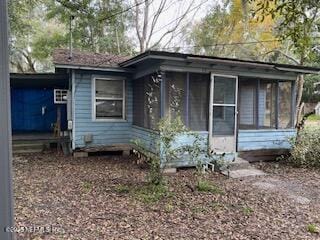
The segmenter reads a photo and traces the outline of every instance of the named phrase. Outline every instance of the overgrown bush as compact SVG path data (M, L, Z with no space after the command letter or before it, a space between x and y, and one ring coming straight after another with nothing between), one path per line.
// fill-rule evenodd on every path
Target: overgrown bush
M299 131L297 139L292 141L293 147L291 151L291 155L288 161L296 166L311 167L316 167L320 168L320 127L307 127Z
M148 164L150 168L147 178L148 182L155 185L164 184L163 179L163 172L166 167L168 167L168 164L173 163L177 159L184 155L187 155L190 161L194 163L197 166L198 172L201 170L202 157L208 157L208 149L201 144L202 140L199 134L195 132L190 131L183 123L180 117L172 119L166 117L161 119L158 125L158 134L154 134L154 140L156 143L156 148L152 154L139 140L135 140L134 143L142 154L146 156ZM189 144L185 144L179 145L179 142L176 140L181 136L190 138L191 140Z

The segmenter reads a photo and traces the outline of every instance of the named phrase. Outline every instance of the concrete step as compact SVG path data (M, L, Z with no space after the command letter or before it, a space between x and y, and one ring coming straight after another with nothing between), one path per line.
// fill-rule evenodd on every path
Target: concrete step
M267 175L262 171L257 169L248 162L247 160L237 157L234 161L229 164L227 168L222 171L222 174L232 178L238 178L249 177Z
M262 171L257 169L256 169L252 167L251 168L245 169L234 170L228 171L229 170L222 171L222 175L223 174L232 178L240 178L249 177L262 176L267 174Z
M231 171L232 170L237 170L250 168L251 166L249 162L241 158L237 157L235 160L228 165L228 169Z
M13 153L27 153L42 152L44 149L44 144L42 143L14 143L12 146Z

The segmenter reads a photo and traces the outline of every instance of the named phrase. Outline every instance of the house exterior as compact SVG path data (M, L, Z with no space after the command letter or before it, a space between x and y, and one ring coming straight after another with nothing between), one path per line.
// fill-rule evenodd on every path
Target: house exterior
M245 153L253 151L267 151L275 152L290 148L289 138L295 136L296 132L294 127L295 111L295 81L298 74L317 74L320 70L316 68L290 65L259 62L176 53L153 51L146 52L132 58L126 58L108 55L73 52L71 58L68 51L59 49L54 53L54 61L57 73L64 73L69 75L69 85L70 97L68 105L72 113L68 119L73 151L100 146L122 146L130 144L136 139L140 139L151 152L155 147L154 137L157 133L157 124L160 119L167 116L171 118L181 116L184 123L190 130L198 132L202 137L203 144L210 150L218 154L223 154L225 160L232 160L240 153ZM193 165L186 157L182 157L170 165L176 167ZM182 144L193 141L182 135L176 142Z

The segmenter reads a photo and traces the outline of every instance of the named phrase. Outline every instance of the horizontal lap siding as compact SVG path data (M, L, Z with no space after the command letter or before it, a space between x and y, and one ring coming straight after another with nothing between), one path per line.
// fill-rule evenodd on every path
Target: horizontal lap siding
M130 80L126 80L126 117L127 121L121 122L122 121L117 122L95 121L92 120L92 90L91 88L92 74L86 73L77 73L75 76L75 94L74 98L75 102L74 116L75 116L74 122L75 126L75 140L74 138L76 148L83 147L90 147L102 145L125 144L130 143L131 138L132 116L132 84ZM92 143L85 145L84 140L84 136L92 133L93 139ZM110 76L112 74L106 74L106 76Z
M183 154L171 162L163 162L166 160L162 159L164 167L179 167L196 166L198 162L193 162L189 155ZM177 147L176 148L188 145L192 145L195 139L191 136L186 135L182 135L182 136L177 137L174 143L173 142L173 147ZM208 132L199 132L199 134L201 139L200 143L204 149L207 149L208 143ZM199 161L203 162L207 162L205 156L200 156L200 160Z
M154 153L156 152L157 145L156 147L157 141L157 139L155 133L147 129L133 125L131 131L131 137L133 141L134 141L138 140L143 146L145 148L149 151L150 151Z
M267 149L289 149L291 146L289 140L296 135L296 129L288 129L284 130L278 129L280 130L239 130L238 137L238 151L260 150Z

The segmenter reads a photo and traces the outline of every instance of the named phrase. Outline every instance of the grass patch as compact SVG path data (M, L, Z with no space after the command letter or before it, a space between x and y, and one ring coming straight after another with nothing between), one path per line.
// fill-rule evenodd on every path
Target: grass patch
M209 203L209 207L214 210L219 210L224 208L224 205L218 202L214 201L213 201Z
M243 206L243 211L245 215L251 215L254 211L251 207L247 206L245 206L244 208Z
M200 192L207 192L212 193L219 194L223 193L223 191L212 183L212 182L205 180L200 180L197 182L196 189Z
M317 233L318 235L319 231L319 227L318 229L317 225L313 224L308 224L307 227L308 232L313 233Z
M82 181L82 186L83 190L87 193L91 191L93 186L92 187L92 183L88 181L84 181L83 183Z
M320 121L320 115L312 114L308 116L307 119L307 120L312 121Z
M117 193L124 194L126 194L130 192L130 188L126 185L120 185L122 184L118 185L117 185L115 189Z
M209 211L207 209L201 206L197 207L193 207L191 210L193 214L207 213Z
M174 207L171 203L167 203L165 206L165 212L168 213L173 212L174 211Z
M134 195L138 200L143 202L147 204L152 204L157 202L166 197L170 197L174 194L170 192L169 193L168 187L164 184L159 184L157 185L153 184L149 184L135 189L134 191Z

